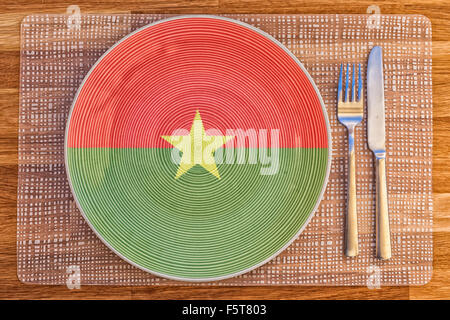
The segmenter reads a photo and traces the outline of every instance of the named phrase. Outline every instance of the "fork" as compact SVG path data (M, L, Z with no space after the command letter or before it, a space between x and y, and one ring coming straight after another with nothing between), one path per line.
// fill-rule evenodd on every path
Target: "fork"
M347 128L348 134L349 158L348 181L347 212L345 226L345 254L349 257L353 257L358 255L358 237L357 216L356 193L356 169L355 146L355 140L354 135L355 127L362 121L363 113L363 97L361 71L361 65L358 64L359 69L358 74L358 94L356 100L355 89L355 64L353 64L352 80L351 85L351 99L350 99L349 76L349 63L347 67L344 92L342 87L343 65L341 63L340 68L338 91L338 120Z

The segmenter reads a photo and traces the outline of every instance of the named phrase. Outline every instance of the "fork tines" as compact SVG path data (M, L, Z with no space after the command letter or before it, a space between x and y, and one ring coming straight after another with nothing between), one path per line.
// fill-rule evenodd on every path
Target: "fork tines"
M345 86L344 91L342 87L343 64L340 65L340 70L338 88L338 117L341 122L341 117L349 117L361 115L361 119L357 122L359 123L362 119L363 108L362 97L363 91L362 87L361 66L362 65L358 64L358 91L356 96L355 77L356 72L355 68L355 64L353 64L352 80L351 84L351 88L349 88L349 64L347 63L345 79ZM347 119L350 120L358 120L356 119Z

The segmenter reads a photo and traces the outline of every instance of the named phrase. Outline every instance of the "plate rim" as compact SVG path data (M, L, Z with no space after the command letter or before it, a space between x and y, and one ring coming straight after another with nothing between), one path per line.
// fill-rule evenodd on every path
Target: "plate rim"
M103 53L89 70L83 79L76 92L72 101L66 123L64 139L64 157L65 171L72 195L77 207L90 228L103 243L118 256L128 263L146 272L166 279L187 282L209 282L223 280L235 277L249 272L271 261L291 245L300 235L308 225L314 216L322 200L329 181L329 177L331 169L332 153L332 148L331 129L327 110L322 97L314 81L300 60L282 43L268 33L254 26L244 22L224 16L204 14L188 14L184 15L178 15L158 20L135 30L114 43L108 50ZM69 127L73 111L79 95L87 80L93 71L102 60L106 56L120 44L127 39L141 31L161 23L186 18L205 18L222 20L238 24L254 31L269 39L277 45L287 53L301 69L307 77L319 99L327 130L327 147L328 151L327 168L320 194L313 209L300 229L283 247L266 259L246 269L233 273L221 276L215 277L192 278L175 276L153 271L134 262L120 253L107 242L91 223L85 214L81 206L75 193L70 175L68 163L68 141Z

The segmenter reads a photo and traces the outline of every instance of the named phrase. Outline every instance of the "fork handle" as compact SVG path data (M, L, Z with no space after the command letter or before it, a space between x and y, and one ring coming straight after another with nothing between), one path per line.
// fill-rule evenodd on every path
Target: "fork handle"
M354 141L354 131L351 127L348 132L349 134L349 160L348 183L348 200L347 205L346 228L346 245L345 252L346 256L350 257L354 257L358 255L358 235L357 216L356 193L356 163Z
M385 161L385 157L377 157L376 162L376 246L377 254L378 258L385 260L391 258L391 252L390 229L389 223L388 202L387 187L386 178Z

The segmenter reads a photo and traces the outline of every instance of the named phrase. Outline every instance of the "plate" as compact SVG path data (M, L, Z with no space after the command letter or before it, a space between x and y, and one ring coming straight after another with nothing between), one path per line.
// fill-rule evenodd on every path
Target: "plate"
M91 228L108 247L131 264L156 275L172 279L190 281L210 281L228 278L250 271L274 258L299 236L317 208L327 183L331 156L329 126L325 108L315 84L299 60L273 37L245 23L222 17L197 15L173 17L145 26L122 39L100 58L85 77L74 99L67 124L65 146L66 167L70 185L77 205Z

